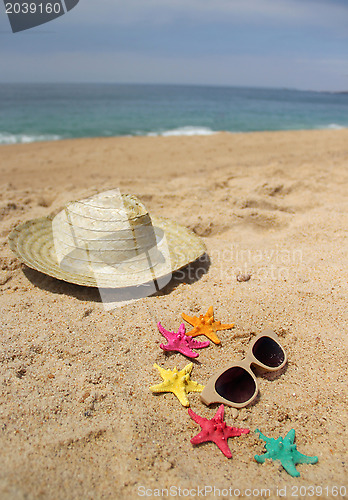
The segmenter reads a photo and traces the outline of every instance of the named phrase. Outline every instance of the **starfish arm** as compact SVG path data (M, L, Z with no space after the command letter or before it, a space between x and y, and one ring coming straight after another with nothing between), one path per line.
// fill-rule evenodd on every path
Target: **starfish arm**
M295 429L291 429L287 434L284 439L284 444L293 444L295 439Z
M179 376L183 376L191 373L191 372L193 368L193 364L192 362L187 365L179 372Z
M187 391L190 392L202 392L204 388L204 386L194 381L192 381L190 380L187 384Z
M189 416L197 423L202 427L208 420L207 419L196 414L193 410L189 409L188 410Z
M209 341L203 342L198 341L193 339L194 338L190 338L189 340L188 338L188 344L190 348L194 348L198 349L208 347L210 343Z
M240 436L244 434L247 434L251 431L248 429L232 427L228 427L226 431L227 437L235 437Z
M201 432L192 438L191 439L190 441L191 443L196 445L205 442L211 441L210 437L207 433L206 431L202 430Z
M186 330L185 325L184 323L181 323L178 330L178 334L186 334Z
M234 327L234 324L223 324L219 325L213 328L218 331L221 330L226 330L230 329Z
M199 328L197 326L195 327L191 330L192 331L186 332L187 337L188 336L195 337L201 335L202 335L202 334Z
M299 477L300 475L295 466L295 465L291 459L283 460L285 459L281 460L281 463L286 472L293 477Z
M263 435L259 429L256 429L255 432L259 434L259 438L263 440L267 443L271 442L272 438L268 438L264 435Z
M188 357L195 358L196 358L200 355L199 354L191 350L190 348L186 346L181 346L183 347L176 348L177 351Z
M171 392L175 395L183 406L188 407L189 407L189 401L185 392L184 389L178 388L171 388Z
M155 367L153 368L157 368L162 378L165 379L166 376L170 370L167 370L161 367L155 363L153 366Z
M191 317L187 315L184 313L182 313L182 318L187 322L193 326L197 326L199 323L199 318L195 317Z
M216 412L215 416L214 417L215 420L220 420L218 421L222 422L224 418L224 406L225 405L221 404Z
M175 350L175 347L169 342L166 344L160 344L160 348L161 348L165 351L171 351Z
M222 342L221 341L216 334L216 333L211 330L210 331L203 334L207 336L207 338L208 338L214 343L218 345Z
M223 440L222 439L218 439L214 440L213 438L213 442L217 445L224 455L228 458L232 458L232 454L230 449L227 443L227 439Z
M302 464L300 463L309 464L314 464L318 462L318 457L316 456L307 456L295 450L293 453L293 458L295 463Z
M172 332L167 331L161 324L162 323L158 322L157 327L161 334L169 341L175 338L175 334Z
M213 318L214 319L213 305L212 307L211 305L208 309L207 313L205 314L208 316Z
M151 386L150 389L153 393L159 393L166 392L170 392L168 386L168 382L162 382L162 383L155 385Z
M256 455L254 456L255 460L259 463L264 463L266 459L271 458L269 453L268 452L262 455Z

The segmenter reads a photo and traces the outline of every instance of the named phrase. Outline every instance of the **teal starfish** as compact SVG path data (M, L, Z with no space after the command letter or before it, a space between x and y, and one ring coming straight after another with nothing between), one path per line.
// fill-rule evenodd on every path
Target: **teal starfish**
M254 432L259 433L259 437L267 443L265 445L266 453L262 455L255 455L255 460L260 463L264 463L266 459L280 460L283 467L292 477L296 477L301 476L294 465L302 463L313 464L318 462L318 457L314 456L313 457L304 455L297 451L296 446L294 443L295 437L295 430L291 429L283 440L282 436L277 439L269 438L265 437L258 429Z

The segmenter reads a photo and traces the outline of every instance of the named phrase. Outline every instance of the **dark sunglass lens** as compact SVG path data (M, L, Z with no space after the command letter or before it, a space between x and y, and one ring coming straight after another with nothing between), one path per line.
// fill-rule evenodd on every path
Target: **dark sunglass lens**
M255 382L252 376L244 369L240 367L232 367L224 372L217 380L215 384L215 389L218 394L227 400L232 402L241 404L249 400L254 395L256 388Z
M264 336L257 340L253 347L252 351L255 358L263 364L269 367L277 367L281 365L284 361L285 357L284 351L276 341L269 337Z

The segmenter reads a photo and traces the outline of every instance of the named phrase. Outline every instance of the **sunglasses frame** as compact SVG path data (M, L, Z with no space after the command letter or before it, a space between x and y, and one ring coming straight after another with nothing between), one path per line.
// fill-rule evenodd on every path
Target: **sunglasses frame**
M207 405L214 403L222 403L228 406L236 408L243 408L252 402L257 396L259 391L258 386L257 379L251 368L251 365L255 365L271 372L279 370L283 368L287 362L287 356L283 346L280 344L278 335L271 329L266 329L255 337L250 344L247 352L245 358L238 362L238 361L223 368L213 374L208 381L200 396L202 402ZM220 376L225 372L235 367L239 367L244 369L253 379L255 386L255 390L252 396L247 401L240 403L234 402L226 399L217 393L215 385ZM284 360L279 366L273 367L268 366L260 362L253 354L253 349L257 341L265 337L270 338L276 342L281 349L284 355Z

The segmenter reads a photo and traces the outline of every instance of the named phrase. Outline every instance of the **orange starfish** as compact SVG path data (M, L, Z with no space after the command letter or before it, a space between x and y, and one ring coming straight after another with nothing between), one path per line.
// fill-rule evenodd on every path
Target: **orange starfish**
M191 317L183 313L182 314L183 319L194 327L190 332L186 332L186 335L193 337L200 335L204 335L217 345L221 343L220 339L216 336L216 331L220 330L231 329L235 324L223 324L219 321L215 321L214 318L213 306L210 306L206 314L204 315L200 315L199 318L195 316Z

